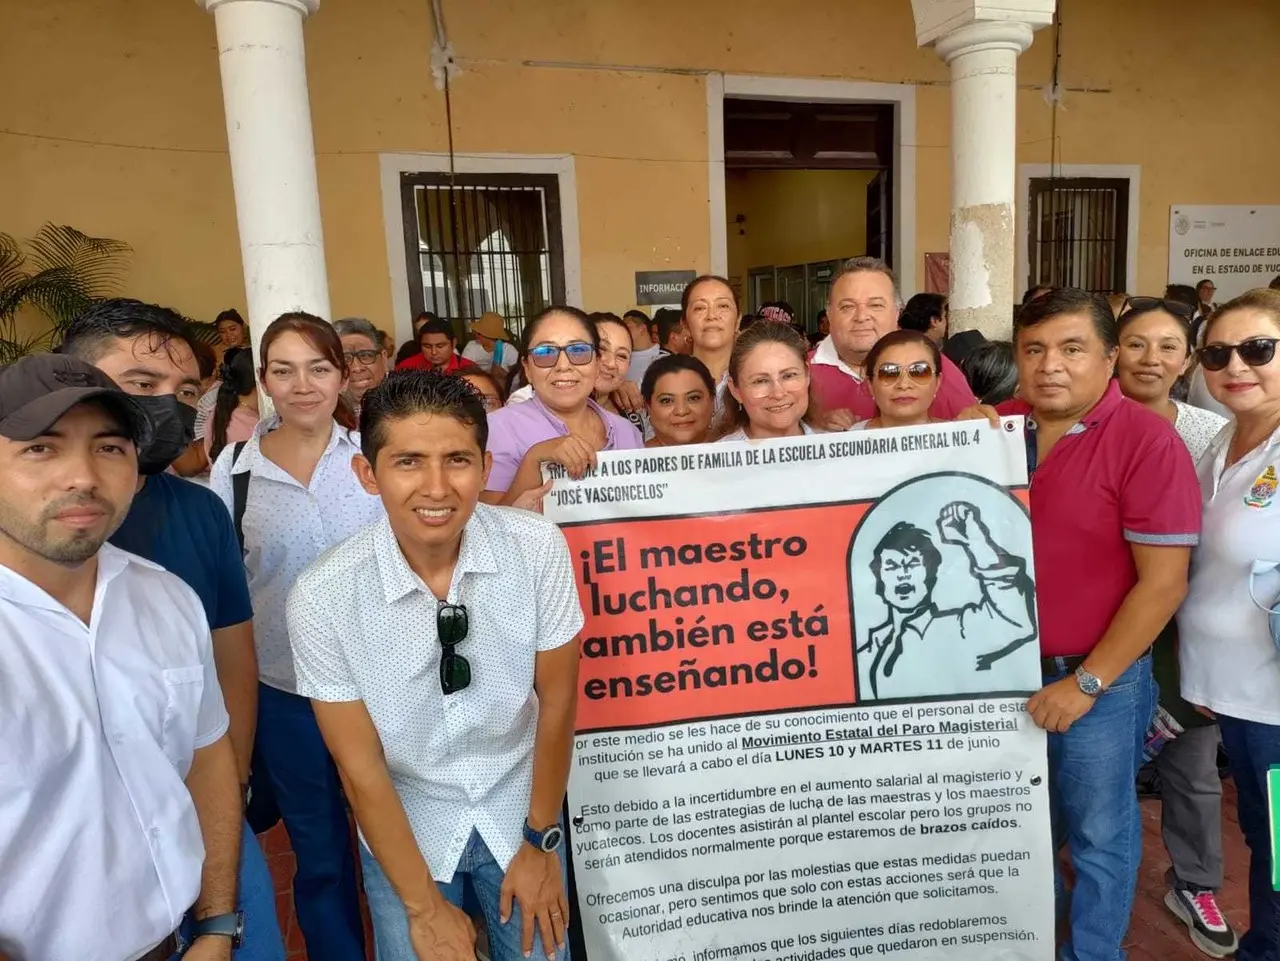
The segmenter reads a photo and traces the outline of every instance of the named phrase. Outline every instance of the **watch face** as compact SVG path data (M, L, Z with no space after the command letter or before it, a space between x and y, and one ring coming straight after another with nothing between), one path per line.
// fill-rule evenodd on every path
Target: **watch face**
M1100 680L1096 677L1082 670L1077 673L1077 679L1078 685L1082 692L1089 695L1094 696L1100 693L1102 688Z
M549 852L556 850L560 845L562 838L562 830L557 826L553 826L544 832L542 842L542 851Z

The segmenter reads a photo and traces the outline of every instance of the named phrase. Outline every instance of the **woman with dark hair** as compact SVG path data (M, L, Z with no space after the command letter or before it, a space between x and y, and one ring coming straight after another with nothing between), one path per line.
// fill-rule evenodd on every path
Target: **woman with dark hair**
M855 423L849 430L856 430L923 425L937 421L928 413L941 385L941 356L937 344L926 333L912 329L900 329L886 334L876 342L866 356L863 369L878 411L874 417Z
M696 358L679 354L669 354L654 361L646 371L641 387L654 437L646 442L646 447L673 446L701 443L707 440L714 409L715 382L704 364Z
M760 321L742 333L733 345L727 368L727 395L719 427L722 441L751 441L808 434L815 431L803 420L809 408L809 374L807 356L808 342L788 324Z
M948 300L944 294L923 292L913 296L908 300L899 317L899 328L926 333L939 346L947 339L949 319Z
M707 367L717 384L717 410L721 406L724 396L722 386L726 379L730 358L739 328L740 317L737 296L726 278L712 275L703 275L688 283L682 295L681 306L683 321L692 343L691 353Z
M476 369L466 370L457 376L471 384L481 395L483 405L487 414L491 414L502 408L505 398L503 386L493 374L477 367Z
M521 366L534 394L527 402L504 407L489 418L488 450L493 458L484 498L487 503L513 504L522 493L543 487L541 464L558 463L577 478L595 463L596 451L643 447L641 435L628 420L603 408L593 397L599 377L600 336L596 325L581 309L553 305L532 318L525 326L520 343Z
M639 393L638 387L628 379L633 351L633 342L630 330L622 319L613 313L599 312L589 315L598 332L600 347L595 399L604 409L627 419L644 437L649 431L642 408L635 411L629 409L629 404L622 402L624 393Z
M216 460L228 443L237 443L250 440L259 420L258 395L251 350L245 346L227 349L219 371L219 387L212 417L206 419L203 438L205 449L211 462Z
M1015 394L1018 384L1018 374L1012 343L1007 341L984 341L974 347L961 361L959 366L979 404L993 406L1008 400Z
M309 957L318 961L342 961L364 957L364 931L359 905L352 840L338 774L322 739L309 700L298 695L296 669L286 623L286 599L299 574L328 549L385 515L379 498L363 489L350 464L361 448L349 410L341 403L348 372L341 340L332 325L308 313L288 313L276 319L262 335L260 381L273 402L276 414L260 423L249 441L223 448L214 466L210 486L230 511L242 544L254 612L253 625L260 677L257 732L253 763L253 792L260 802L273 801L288 830L296 857L294 898Z

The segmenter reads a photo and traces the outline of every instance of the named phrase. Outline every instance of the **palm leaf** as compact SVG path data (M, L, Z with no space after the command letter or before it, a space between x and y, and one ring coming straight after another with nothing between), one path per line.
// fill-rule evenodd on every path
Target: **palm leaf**
M97 300L114 295L122 285L127 267L125 261L132 250L126 243L112 239L91 237L70 226L46 223L28 244L31 251L30 261L38 270L34 276L49 273L48 281L41 284L42 300L36 301L58 326L68 322Z

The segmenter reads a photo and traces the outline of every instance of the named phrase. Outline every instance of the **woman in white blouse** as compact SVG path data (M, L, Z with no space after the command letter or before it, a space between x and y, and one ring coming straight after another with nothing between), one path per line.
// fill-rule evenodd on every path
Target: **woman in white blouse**
M259 713L253 763L254 794L270 796L285 823L297 860L293 896L311 961L344 961L365 956L351 835L338 775L319 732L309 701L296 693L296 678L285 618L287 596L300 573L328 549L384 515L380 499L361 488L350 464L360 447L351 412L340 400L348 374L341 342L330 323L302 312L282 315L267 328L261 342L259 379L275 406L275 416L261 423L251 440L224 448L213 468L210 485L230 510L241 534L254 612L254 628L259 667Z
M1178 614L1183 697L1216 716L1237 787L1238 820L1250 849L1250 929L1239 941L1238 957L1247 961L1280 957L1280 893L1273 890L1267 779L1269 768L1280 763L1280 657L1265 608L1276 607L1280 589L1280 495L1280 360L1275 353L1280 337L1280 291L1253 290L1221 306L1208 321L1199 357L1209 391L1232 412L1233 420L1212 442L1197 465L1204 501L1201 541L1193 554L1188 594Z
M814 433L804 419L808 411L810 381L807 357L808 341L789 324L761 319L737 336L728 360L726 385L729 392L719 426L722 441L752 441Z

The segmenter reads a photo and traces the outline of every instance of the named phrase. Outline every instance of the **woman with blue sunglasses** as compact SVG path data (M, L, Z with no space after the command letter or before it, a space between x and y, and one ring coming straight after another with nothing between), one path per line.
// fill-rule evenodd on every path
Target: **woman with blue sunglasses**
M628 420L601 407L592 397L598 381L600 340L597 327L581 309L553 305L532 318L524 327L520 349L523 371L535 395L528 402L503 408L489 416L488 452L492 455L492 465L483 498L486 502L511 505L523 494L543 486L541 470L544 463L558 463L573 477L579 477L594 464L597 451L635 449L644 446L642 436Z

